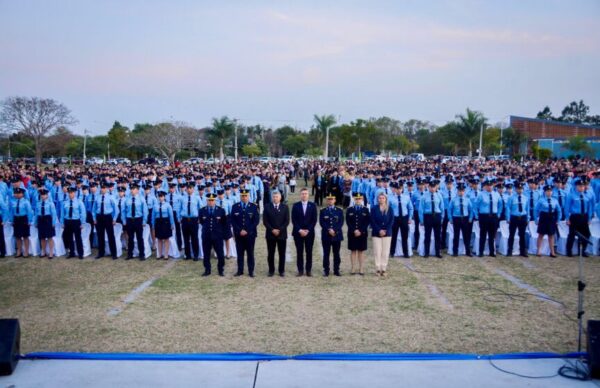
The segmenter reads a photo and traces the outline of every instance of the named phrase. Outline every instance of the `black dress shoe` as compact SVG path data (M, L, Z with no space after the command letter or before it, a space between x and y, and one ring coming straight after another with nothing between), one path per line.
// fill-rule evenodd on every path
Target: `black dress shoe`
M466 253L466 256L469 257L473 257L473 254L471 253Z
M82 260L85 258L83 256L79 256L79 259Z
M529 257L527 253L523 253L525 254L521 254L520 256L526 258L528 258Z
M144 261L147 259L144 257L140 257L139 259L140 261Z
M437 254L436 257L440 259L444 258L443 257L441 254Z
M407 254L406 253L403 257L407 259L409 258L409 255Z
M478 255L478 257L483 258L484 256L482 253Z
M199 258L194 258L193 261L197 262L198 260L199 262Z
M306 272L306 276L308 277L312 277L312 275L311 271L307 271L309 272Z
M550 257L554 258L558 257L554 254L550 254Z
M128 256L127 255L126 260L130 260L134 258L132 256Z
M334 272L334 276L340 277L341 276L340 272Z
M274 275L274 273L270 272L268 273L268 277L273 277Z
M200 276L205 277L210 276L211 274L211 272L208 272L206 271Z
M452 257L458 257L458 255L456 254L452 254Z
M326 277L330 276L329 275L329 273L327 272L323 272L323 276Z
M585 252L581 255L586 258L589 257L589 254Z
M105 255L98 255L94 257L96 258L94 259L100 259Z
M187 257L187 256L183 259L186 260L190 260L190 257Z
M427 255L424 255L424 258L429 258L429 257L428 253Z
M250 272L249 277L254 278L255 277L253 273L251 273Z
M223 272L219 272L219 274L218 274L220 277L224 277L224 273Z
M117 260L117 256L112 256L112 260Z
M243 275L243 273L241 272L237 272L237 273L233 275L236 277L238 277Z
M68 259L74 258L77 257L73 254L71 254L66 257Z
M496 258L496 254L490 254L489 257Z
M508 253L504 256L508 257L512 257L512 253Z
M279 276L281 277L285 277L285 273L280 273Z
M301 277L305 274L302 272L298 272L296 276L297 277Z

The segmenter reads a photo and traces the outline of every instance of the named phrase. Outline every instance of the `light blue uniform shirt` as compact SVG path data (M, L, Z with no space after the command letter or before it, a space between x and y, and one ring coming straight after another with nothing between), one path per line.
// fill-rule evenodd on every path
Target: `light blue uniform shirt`
M124 201L124 205L122 205L124 210L123 224L126 225L127 218L137 218L142 217L142 224L145 226L148 218L148 208L142 196L138 192L138 195L129 197ZM133 213L133 205L135 202L135 210Z
M470 200L467 195L463 194L463 196L458 195L453 197L449 204L448 213L450 221L452 220L452 217L469 217L469 222L473 221L473 206Z
M98 214L112 215L113 221L116 221L119 213L119 210L117 204L117 200L111 195L107 193L105 194L100 193L96 199L92 213L93 219L95 223ZM104 206L102 207L103 202Z
M541 212L553 213L557 212L557 220L561 220L562 211L558 203L555 199L551 197L549 198L544 195L539 198L536 204L534 214L535 212L535 218L536 224L539 220L539 217ZM550 203L547 201L550 200Z
M524 193L519 194L515 192L509 199L507 203L505 214L507 221L510 221L510 216L527 216L526 220L530 221L529 203Z
M86 221L86 210L84 205L82 201L75 198L72 201L69 197L66 201L62 202L61 207L60 221L63 225L65 220L80 220L83 225ZM72 207L72 212L70 211Z
M181 197L181 208L178 214L179 222L182 218L186 218L190 217L193 218L197 218L199 214L200 206L200 200L198 196L194 194L190 195L186 193L186 194Z
M565 211L565 216L568 220L571 214L583 214L588 215L588 220L591 220L593 213L593 205L589 197L585 195L585 192L580 193L577 191L569 194L564 211ZM582 210L582 201L583 203L583 213Z
M19 199L13 198L11 202L9 220L10 218L10 222L14 222L14 217L19 216L27 216L28 220L28 223L32 224L34 216L33 210L29 201L23 197L23 198Z
M168 217L170 222L171 226L174 227L174 221L173 212L171 206L166 201L162 202L159 200L157 200L154 205L152 213L152 226L154 227L156 219Z
M442 196L439 192L432 193L430 192L426 192L421 196L419 204L419 214L420 222L423 223L424 221L424 216L428 214L434 214L432 213L443 215L444 211L444 204Z
M58 219L56 208L53 201L49 197L46 201L40 199L37 204L35 212L35 218L34 223L37 227L38 219L40 217L42 217L42 206L44 209L44 216L51 216L52 222L52 226L56 226L55 225Z
M503 210L503 202L500 196L497 192L491 191L492 192L482 191L478 196L476 201L474 205L474 213L476 217L483 214L489 214L491 213L500 216Z

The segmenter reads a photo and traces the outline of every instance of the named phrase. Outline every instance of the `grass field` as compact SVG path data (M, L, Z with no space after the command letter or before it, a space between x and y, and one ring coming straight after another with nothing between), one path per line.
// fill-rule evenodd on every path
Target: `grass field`
M376 277L372 258L367 276L349 276L349 253L344 242L342 253L342 277L295 278L295 253L287 264L287 276L268 278L264 237L257 240L257 278L234 278L235 259L227 261L225 278L200 276L203 270L201 262L134 261L43 259L0 259L0 317L18 317L22 326L22 351L151 352L265 352L287 354L318 352L470 352L485 353L531 351L572 351L576 349L576 302L577 258L492 258L391 259L387 279ZM586 258L586 318L600 318L600 258ZM501 275L508 273L565 305L537 298ZM122 302L134 289L153 277L158 278L130 304ZM318 275L322 266L320 244L315 244L314 274ZM112 309L119 309L120 314L110 315Z

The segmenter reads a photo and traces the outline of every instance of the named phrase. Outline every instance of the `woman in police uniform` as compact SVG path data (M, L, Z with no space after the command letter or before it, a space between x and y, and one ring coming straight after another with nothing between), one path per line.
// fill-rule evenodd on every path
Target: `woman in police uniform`
M158 191L158 201L154 203L154 207L152 210L152 225L154 230L157 243L157 248L156 253L157 259L163 259L168 260L170 244L169 245L175 226L172 209L169 203L165 199L166 193L163 191Z
M14 191L14 198L11 205L11 221L13 225L13 233L16 240L16 257L28 257L29 251L30 226L32 222L33 214L32 208L30 202L24 197L25 189L21 188L16 188Z
M544 195L539 198L535 207L535 219L537 226L538 237L537 242L537 255L539 257L544 236L548 236L548 242L550 249L550 257L556 257L555 253L554 244L555 235L557 232L557 223L561 216L561 209L557 200L552 197L553 189L552 185L546 185L544 188Z
M363 205L363 197L361 193L353 192L354 205L347 208L346 220L348 228L348 248L351 252L351 275L359 274L364 277L364 253L367 249L368 229L370 222L370 213L368 208Z
M35 217L35 224L38 230L38 237L40 241L41 248L40 257L45 257L48 246L48 259L52 259L54 254L54 248L55 226L57 219L57 215L54 203L52 200L48 199L48 190L44 188L39 190L40 198L36 206Z

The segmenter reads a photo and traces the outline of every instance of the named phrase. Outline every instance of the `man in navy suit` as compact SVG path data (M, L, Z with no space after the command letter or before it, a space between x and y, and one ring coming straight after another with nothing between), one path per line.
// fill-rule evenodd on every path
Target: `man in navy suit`
M293 229L292 234L294 238L297 254L297 260L298 276L303 276L305 272L307 276L312 276L311 272L312 268L312 253L315 236L315 226L317 222L317 211L316 204L309 201L309 193L307 188L303 188L300 192L300 201L295 203L292 208L292 217ZM304 251L306 251L306 266L304 262Z
M235 276L239 276L243 275L244 269L244 254L247 253L248 267L248 272L250 277L254 277L254 269L255 265L254 252L255 241L257 236L257 226L260 221L260 217L257 205L249 201L249 195L250 193L248 189L240 189L241 201L233 205L231 213L231 222L234 232L237 255L238 269Z

